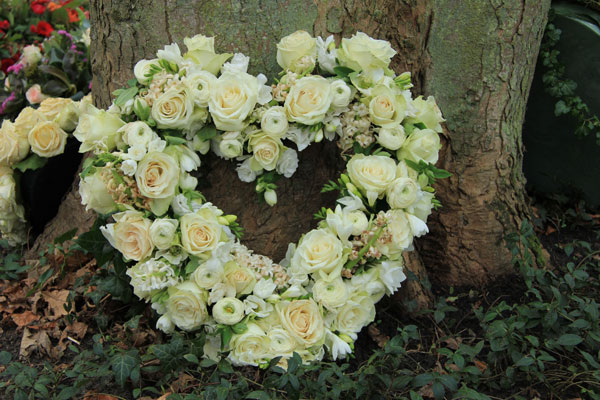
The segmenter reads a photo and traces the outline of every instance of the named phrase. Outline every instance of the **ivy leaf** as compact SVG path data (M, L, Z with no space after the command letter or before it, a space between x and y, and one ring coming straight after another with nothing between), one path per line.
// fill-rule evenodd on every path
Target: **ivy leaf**
M126 353L120 354L116 354L112 359L111 364L111 368L115 377L116 382L122 387L124 386L127 380L130 376L136 366L138 366L138 362L137 351L131 351Z
M563 100L559 100L555 105L555 108L554 112L556 116L558 116L569 113L571 109L570 108Z
M44 166L48 161L48 159L41 157L36 154L32 154L20 162L14 165L14 167L22 172L29 170L36 170Z

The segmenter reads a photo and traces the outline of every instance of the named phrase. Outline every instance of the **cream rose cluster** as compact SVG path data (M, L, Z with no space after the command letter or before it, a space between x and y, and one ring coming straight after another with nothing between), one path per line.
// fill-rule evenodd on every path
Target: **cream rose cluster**
M438 160L443 119L433 97L412 99L410 74L397 75L388 68L395 53L388 42L371 38L360 32L336 46L334 38L316 38L300 30L283 38L277 45L277 61L283 70L276 83L267 87L265 76L248 74L249 58L241 54L216 54L214 39L201 35L184 39L186 54L174 43L158 51L154 59L138 61L134 69L136 84L122 92L107 112L85 104L74 133L82 143L81 151L94 150L94 156L84 163L79 194L87 208L112 217L100 230L108 242L128 263L128 272L135 295L151 304L159 316L156 327L169 334L177 330L206 332L205 355L216 359L224 356L237 365L264 366L277 356L283 369L295 352L306 362L322 359L326 351L334 359L347 357L362 329L375 320L376 304L383 296L395 293L405 279L402 252L412 250L414 239L428 232L427 219L436 204L433 177L444 175L432 165ZM198 179L193 173L201 164L200 156L212 151L220 158L237 161L237 174L244 183L256 181L255 189L271 207L277 203L276 177L291 178L301 163L301 152L311 144L327 139L336 142L346 162L346 172L323 188L340 193L335 207L317 212L318 224L289 247L285 258L278 262L255 253L240 243L241 229L235 216L226 214L197 191ZM71 119L53 115L51 103L44 115L30 110L27 118L7 126L6 157L14 163L35 145L19 141L21 129L39 138L35 151L59 142L61 135L51 135ZM11 191L8 180L5 198L9 199Z

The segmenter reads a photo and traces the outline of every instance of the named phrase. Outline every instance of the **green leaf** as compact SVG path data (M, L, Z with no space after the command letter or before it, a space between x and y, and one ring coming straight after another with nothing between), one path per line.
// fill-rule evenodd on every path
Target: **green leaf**
M183 138L172 136L164 136L165 141L166 140L169 145L179 145L186 144L187 142L187 140Z
M265 392L261 390L256 390L258 391L253 391L249 393L246 395L246 399L266 400L269 400L271 397Z
M241 334L247 331L247 326L245 322L239 322L231 327L234 333L239 334Z
M202 140L205 141L211 139L217 135L217 131L214 125L206 125L201 129L197 132L197 136Z
M72 239L75 235L77 232L78 228L73 228L73 229L66 232L59 236L54 239L54 244L62 244L67 241Z
M28 170L36 170L44 166L48 161L48 159L41 157L34 153L31 154L31 155L20 162L14 165L14 168L24 172Z
M1 365L5 365L9 363L10 362L12 357L11 353L10 353L6 351L0 351L0 363Z
M221 331L221 350L224 351L227 347L233 335L233 329L229 326L225 326Z
M126 104L129 100L133 99L138 92L138 88L136 87L131 87L126 89L122 89L117 96L117 97L114 102L116 106L121 106ZM118 91L116 91L112 93L114 94Z
M560 337L559 336L558 342L560 345L567 346L573 346L577 345L583 341L583 340L580 336L573 334L565 334Z
M525 356L515 363L515 366L520 367L526 367L534 363L535 360L531 357L529 356Z
M199 361L197 357L193 354L187 354L183 356L188 362L195 364L199 364Z
M127 352L129 353L117 354L112 358L111 363L111 368L115 377L116 382L122 387L124 386L127 380L130 376L135 367L139 365L139 360L136 353L132 352Z
M348 77L348 75L354 72L356 72L352 69L347 67L341 66L338 66L334 67L334 73L338 76L344 78Z
M556 116L558 116L569 113L571 109L563 100L559 100L555 105L555 108L554 112Z

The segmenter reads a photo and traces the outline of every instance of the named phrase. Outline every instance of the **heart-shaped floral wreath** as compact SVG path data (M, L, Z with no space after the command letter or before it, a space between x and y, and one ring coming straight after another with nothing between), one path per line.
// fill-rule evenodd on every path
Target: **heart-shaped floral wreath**
M280 356L282 366L295 351L305 362L322 359L326 347L334 360L351 352L358 332L375 318L375 303L396 291L404 279L401 252L412 249L412 239L427 233L426 219L437 203L431 183L448 174L432 166L438 158L442 117L433 97L411 99L409 72L397 76L388 67L395 53L388 42L371 38L360 32L337 47L332 39L314 38L302 30L283 38L278 45L277 62L284 70L276 84L266 87L267 77L247 74L249 58L241 54L215 54L213 39L200 35L183 40L189 51L182 55L176 43L158 51L156 59L138 61L128 87L115 91L116 99L107 112L87 104L73 135L82 142L80 152L95 151L96 155L85 162L80 189L83 204L101 214L113 213L114 222L99 228L107 239L131 264L127 271L136 295L150 303L160 316L156 327L168 333L178 328L188 332L203 329L207 332L206 356L218 357L221 350L236 365L260 365ZM205 154L210 150L222 158L238 160L238 177L246 183L258 179L256 190L270 206L277 202L274 181L275 175L292 176L298 165L297 152L322 139L336 140L347 162L347 172L323 189L340 191L335 210L321 208L319 227L303 235L298 244L290 244L285 259L278 263L251 251L239 242L240 229L235 216L225 214L196 191L197 180L189 173L201 165L198 153ZM294 142L297 150L283 144Z

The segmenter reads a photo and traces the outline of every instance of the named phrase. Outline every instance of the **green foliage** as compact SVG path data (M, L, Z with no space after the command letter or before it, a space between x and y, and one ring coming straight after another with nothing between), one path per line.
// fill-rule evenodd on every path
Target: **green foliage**
M23 160L18 163L14 165L14 168L20 170L18 171L24 172L28 170L36 170L42 167L47 163L48 159L43 157L41 157L36 154L32 153L32 154Z

